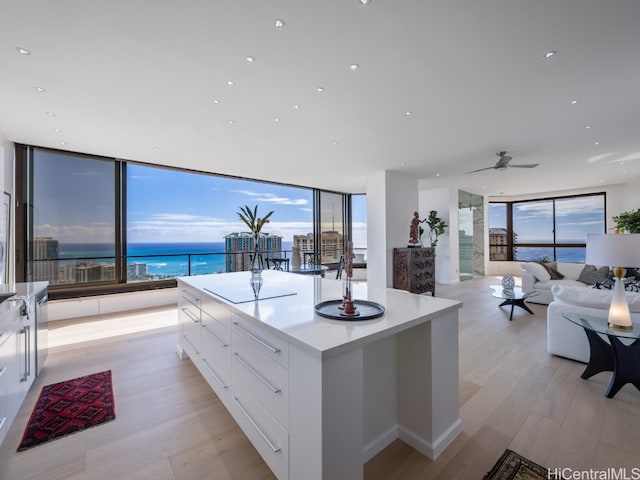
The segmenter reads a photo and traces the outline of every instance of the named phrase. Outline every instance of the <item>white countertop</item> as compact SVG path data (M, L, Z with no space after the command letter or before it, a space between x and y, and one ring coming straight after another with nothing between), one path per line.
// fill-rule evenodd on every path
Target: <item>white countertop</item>
M425 295L412 294L403 290L372 288L365 283L352 283L353 299L377 302L385 307L385 315L371 320L358 321L329 319L315 313L314 306L320 302L341 299L344 281L270 270L262 272L263 282L261 294L283 294L278 297L234 303L226 298L249 299L253 297L249 283L251 272L240 272L184 277L179 277L180 281L201 291L206 295L230 306L238 313L271 328L273 332L307 350L324 355L380 339L424 322L437 318L443 314L461 308L462 302ZM241 292L233 298L229 292ZM221 292L222 297L208 292Z

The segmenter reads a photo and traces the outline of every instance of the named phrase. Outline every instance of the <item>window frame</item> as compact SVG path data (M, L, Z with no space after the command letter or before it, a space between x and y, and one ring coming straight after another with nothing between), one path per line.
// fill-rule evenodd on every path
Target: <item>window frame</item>
M551 261L557 261L557 248L586 248L586 243L558 243L556 236L556 201L577 198L603 196L603 221L604 231L601 233L606 233L607 203L607 199L606 192L597 192L573 195L558 196L512 201L490 201L489 204L504 204L506 207L506 234L507 260L493 260L490 256L490 261L526 261L515 259L514 250L520 248L552 248L553 252L553 258L550 258ZM541 202L544 201L552 201L553 242L549 243L540 242L518 243L514 242L513 215L513 208L515 204L519 204L531 202ZM489 253L492 247L504 247L504 244L491 243L491 236L489 236ZM490 224L488 229L492 228Z
M115 281L95 282L84 284L62 285L49 285L49 296L51 300L150 290L176 287L177 283L176 278L159 280L127 282L127 164L133 164L195 174L207 175L311 190L313 202L312 222L315 235L319 237L320 206L319 201L322 192L341 195L344 212L343 237L345 243L351 239L351 194L341 192L267 181L222 174L128 160L15 143L16 182L15 225L15 282L26 282L28 263L33 254L28 252L28 239L32 237L33 230L32 219L29 210L32 203L33 181L33 153L35 149L114 162L115 174L115 263ZM314 242L315 255L319 258L321 242Z

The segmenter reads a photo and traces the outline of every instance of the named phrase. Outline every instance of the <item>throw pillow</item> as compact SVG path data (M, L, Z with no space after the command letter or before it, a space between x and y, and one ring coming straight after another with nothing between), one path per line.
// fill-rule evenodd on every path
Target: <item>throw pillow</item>
M521 267L527 272L535 276L539 281L546 282L551 279L551 275L547 271L541 264L534 262L521 263Z
M604 282L607 278L609 274L609 268L605 266L598 268L593 265L585 265L579 276L577 280L582 283L590 285L598 284Z
M555 264L553 264L542 262L536 262L543 266L550 276L550 279L553 280L563 279L565 276L561 273L555 268Z

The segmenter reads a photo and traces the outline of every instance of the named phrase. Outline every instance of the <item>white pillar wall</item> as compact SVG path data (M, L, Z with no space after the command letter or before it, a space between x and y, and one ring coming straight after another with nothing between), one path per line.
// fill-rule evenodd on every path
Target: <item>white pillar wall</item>
M439 237L436 249L436 283L452 284L459 281L459 233L458 210L458 189L445 187L436 189L425 190L419 191L419 209L420 215L426 217L431 210L436 210L438 214L448 225L444 234Z
M407 246L409 238L411 220L415 211L419 211L418 206L418 179L400 173L387 171L377 171L368 176L366 189L367 199L367 282L371 285L377 287L393 287L393 249Z
M13 196L13 170L14 146L12 142L9 142L4 134L0 131L0 199L4 201L4 192L11 194L12 200L15 200ZM9 256L7 264L8 268L8 283L14 282L14 262L13 249L9 248L5 253ZM12 230L7 233L7 238L9 245L13 245L14 240ZM6 224L4 209L0 215L0 221L4 227ZM12 202L10 210L11 217L15 214ZM13 229L14 219L11 218L10 224L10 229ZM4 278L0 278L0 283L4 283ZM3 205L0 202L0 207Z

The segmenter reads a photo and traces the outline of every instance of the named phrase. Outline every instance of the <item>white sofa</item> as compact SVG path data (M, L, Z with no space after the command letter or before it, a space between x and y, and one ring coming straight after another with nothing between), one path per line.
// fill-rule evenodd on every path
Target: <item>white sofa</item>
M586 363L589 359L590 349L584 329L564 318L561 314L572 312L601 317L607 317L612 294L612 290L604 290L557 284L551 287L553 300L547 307L547 337L548 351L553 354ZM640 293L626 292L633 323L640 323Z
M591 288L592 286L577 280L586 265L579 263L567 263L559 262L554 264L557 271L565 276L563 279L553 280L543 266L535 262L529 262L521 264L523 270L522 277L522 290L524 293L534 291L539 294L527 299L527 302L543 304L550 304L553 300L553 296L550 289L555 285L560 285L584 288Z

